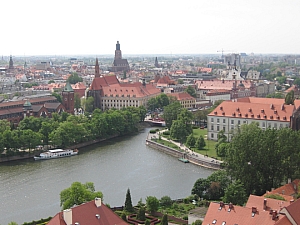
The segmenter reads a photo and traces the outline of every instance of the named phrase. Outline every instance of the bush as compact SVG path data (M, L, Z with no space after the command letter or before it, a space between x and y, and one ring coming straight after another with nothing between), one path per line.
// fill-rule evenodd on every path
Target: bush
M165 131L164 130L163 135L170 135L170 131Z
M152 134L158 132L155 130L150 130L150 134L151 132Z
M188 216L183 216L183 220L188 220Z

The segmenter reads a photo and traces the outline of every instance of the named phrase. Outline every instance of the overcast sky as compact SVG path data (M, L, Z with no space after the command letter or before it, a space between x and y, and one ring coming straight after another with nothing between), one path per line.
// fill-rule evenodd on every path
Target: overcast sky
M170 0L153 0L149 1L135 0L39 0L10 0L1 2L0 25L1 30L0 39L0 55L67 55L90 54L95 55L114 54L116 40L120 42L123 55L130 54L202 54L211 53L216 54L218 50L251 53L269 53L300 54L300 0Z

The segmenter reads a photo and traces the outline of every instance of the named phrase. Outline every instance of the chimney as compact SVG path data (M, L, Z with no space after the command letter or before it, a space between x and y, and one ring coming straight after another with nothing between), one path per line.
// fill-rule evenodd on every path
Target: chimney
M264 210L266 210L267 206L267 199L264 199Z
M257 211L257 207L252 207L252 213L256 213Z
M63 218L66 224L67 225L72 225L72 209L65 209L67 210L63 210Z
M233 205L230 201L229 206L229 208L232 209L235 207Z
M97 198L96 196L95 201L96 208L97 207L101 207L101 198Z
M277 217L277 212L278 211L274 210L272 212L272 220L275 220Z
M293 198L291 201L290 199L290 204L294 203L294 202Z
M288 178L288 184L291 183L291 178Z
M220 207L223 208L224 206L224 202L222 200L220 203Z

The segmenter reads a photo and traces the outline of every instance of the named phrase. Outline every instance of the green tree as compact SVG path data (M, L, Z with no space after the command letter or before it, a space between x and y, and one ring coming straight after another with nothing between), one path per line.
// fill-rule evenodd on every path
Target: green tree
M177 82L179 84L183 84L185 82L181 79L178 79Z
M146 108L143 106L139 106L138 109L139 122L140 120L141 122L144 121L146 116L147 112Z
M134 212L132 203L131 198L130 189L128 188L127 190L125 202L125 208L124 206L125 211L129 212L133 212L133 210Z
M159 109L160 108L162 108L168 105L169 105L170 101L169 103L169 99L167 95L163 93L161 94L156 97Z
M160 224L163 225L168 225L168 218L167 214L164 214L163 216Z
M79 182L75 182L73 183L72 183L71 187L65 189L61 191L60 196L60 204L62 207L62 209L66 209L70 208L75 205L79 205L86 202L90 201L96 198L101 198L103 201L103 196L102 192L95 192L94 184L92 182L88 182L84 184L83 184Z
M121 215L122 220L126 222L127 222L127 216L125 212L124 211Z
M158 210L159 206L159 201L156 197L152 196L148 196L146 199L146 206L148 211L152 213L156 212Z
M154 98L150 98L147 103L147 109L153 111L157 108L158 108L158 101L156 97L152 97Z
M296 78L293 83L295 84L293 85L298 85L296 86L300 87L300 78Z
M177 101L172 103L167 106L164 107L164 110L163 117L166 123L166 127L171 128L173 121L177 120L177 118L181 110L181 106L180 102Z
M58 101L58 102L62 103L62 96L54 92L53 91L52 96L54 96Z
M285 100L285 104L288 105L294 105L294 99L295 101L294 95L294 91L293 90L291 91L290 92L286 94Z
M82 77L78 77L80 76L76 73L73 73L68 77L67 82L69 82L71 84L75 84L79 82L82 82L83 81Z
M144 207L140 207L137 214L137 219L141 221L145 221L146 217L145 212L145 208Z
M194 136L192 135L194 134L191 134L187 137L186 144L188 147L194 147L196 142L196 140Z
M286 77L281 77L283 76L279 77L276 77L276 82L277 80L279 84L282 85L286 82Z
M186 124L181 120L174 120L170 130L170 137L174 139L181 141L179 142L184 142L189 134L186 129Z
M200 150L201 149L203 149L206 145L205 141L202 135L200 135L197 139L195 144L196 148Z
M200 220L196 220L192 225L202 225L202 222L204 221Z
M186 90L184 91L193 97L196 98L197 94L196 95L196 91L192 86L188 86Z
M228 149L230 144L228 143L220 143L219 145L218 143L218 147L216 144L216 152L218 156L223 158L224 157L225 157L227 153L227 149Z
M163 196L162 198L161 196L160 202L160 206L167 207L172 205L172 201L170 197L168 196Z
M94 99L91 95L90 97L87 97L84 102L84 107L86 112L92 113L94 109Z
M74 97L74 108L77 109L81 108L81 100L78 94L76 93Z
M236 180L236 181L228 186L225 191L224 196L222 200L227 203L231 203L230 202L235 205L239 205L242 206L247 200L247 195L243 185L240 180Z
M48 84L55 83L55 81L53 80L49 80Z
M284 97L283 93L277 92L276 93L270 94L269 94L265 97L270 98L276 98L283 99Z
M18 223L11 221L13 222L8 223L8 225L18 225Z

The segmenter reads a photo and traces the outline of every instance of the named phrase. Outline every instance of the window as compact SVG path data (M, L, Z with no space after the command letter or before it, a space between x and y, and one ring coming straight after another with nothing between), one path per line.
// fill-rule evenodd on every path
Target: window
M238 125L240 125L240 120L238 120Z
M274 123L274 128L277 129L277 123Z
M234 130L234 126L231 126L231 130Z
M225 132L225 128L226 129L224 125L223 127L223 131Z
M226 121L227 120L223 119L223 123L226 123Z
M280 128L283 128L283 126L284 125L280 124Z
M211 130L214 130L214 125L211 125Z
M220 121L219 117L217 120L217 123L221 122Z
M217 131L219 131L219 126L217 126Z
M285 127L288 128L289 126L287 123Z
M262 122L262 127L265 127L265 122Z
M211 122L214 122L214 118L211 118Z
M211 138L214 138L214 134L212 132L211 134Z
M234 124L234 120L231 120L231 124Z

